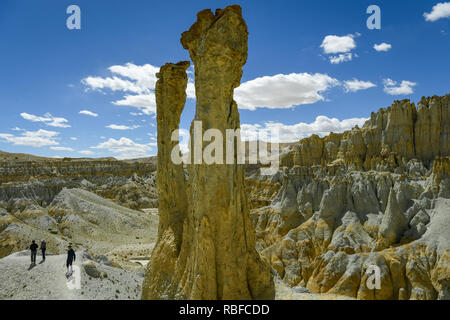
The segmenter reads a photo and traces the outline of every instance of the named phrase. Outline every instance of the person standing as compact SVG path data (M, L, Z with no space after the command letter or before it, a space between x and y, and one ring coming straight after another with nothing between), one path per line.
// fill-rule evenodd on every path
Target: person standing
M43 240L41 242L40 248L42 252L42 258L44 262L46 258L45 254L46 250L46 242L47 241Z
M32 264L36 264L36 258L38 246L35 242L35 240L32 240L32 244L30 245L31 255L31 262Z
M72 265L76 258L75 252L72 248L70 244L68 247L67 254L67 258L66 265L68 274L69 272L69 265L70 267L71 272L73 272Z

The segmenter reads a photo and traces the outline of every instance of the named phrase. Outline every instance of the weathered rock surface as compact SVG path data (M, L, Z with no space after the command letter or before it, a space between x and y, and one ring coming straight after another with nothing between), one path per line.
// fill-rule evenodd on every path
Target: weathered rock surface
M180 276L176 266L183 237L183 225L188 209L187 188L182 164L175 164L171 158L172 151L178 142L172 140L172 133L179 128L180 117L183 110L186 98L187 77L186 70L189 66L189 62L181 62L177 64L166 63L157 74L158 79L155 89L157 108L158 156L157 186L159 197L159 213L160 217L158 231L158 240L150 260L143 286L143 299L172 298L178 293L177 283Z
M91 261L87 261L83 263L82 266L87 275L93 278L100 278L101 274L99 270L97 268L95 264Z
M300 141L282 160L283 167L277 175L271 178L255 175L248 178L253 188L250 194L251 200L262 195L276 194L268 206L258 200L252 202L264 205L252 210L251 217L257 231L257 248L287 285L306 287L313 293L338 294L360 299L443 299L448 296L450 273L450 192L449 95L442 97L423 98L417 108L407 101L395 102L393 106L373 114L363 127L321 138L316 136ZM381 288L377 290L368 290L368 268L374 265L380 268Z
M249 219L244 183L244 171L242 165L204 164L189 165L189 207L184 223L180 251L176 249L176 238L173 233L163 239L159 239L161 250L153 252L152 261L161 259L167 262L163 269L153 270L163 264L149 263L143 290L143 298L233 299L271 299L275 296L274 285L269 268L260 258L255 248L254 231ZM203 131L211 128L218 129L225 137L225 130L239 128L239 115L236 104L233 99L233 90L239 85L247 55L247 28L239 6L234 5L223 9L217 9L214 15L209 9L198 13L196 22L188 31L183 33L181 40L184 48L188 49L195 66L195 82L197 105L194 121L201 121ZM154 286L150 280L150 275L159 273L158 285ZM159 121L165 119L158 116L158 128L165 127ZM159 149L162 140L157 140ZM167 91L156 91L157 95ZM165 279L167 284L160 285ZM168 159L168 154L161 157Z

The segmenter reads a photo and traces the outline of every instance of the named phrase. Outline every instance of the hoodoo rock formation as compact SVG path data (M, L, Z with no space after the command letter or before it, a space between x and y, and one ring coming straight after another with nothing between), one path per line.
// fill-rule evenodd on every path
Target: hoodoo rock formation
M144 281L143 290L143 298L153 299L158 298L171 297L175 294L176 286L175 264L180 251L183 229L183 224L188 208L186 182L182 164L175 164L171 159L172 150L176 147L177 142L172 140L172 133L179 128L180 117L184 108L186 97L187 78L186 69L190 66L189 62L185 61L175 64L167 63L162 67L157 75L158 79L155 88L156 102L157 106L158 154L157 188L159 196L159 217L158 238L149 265L151 265Z
M178 207L179 194L175 192L167 194L172 198L159 198L161 219L160 231L158 243L148 267L143 289L143 299L185 298L194 299L273 299L275 294L273 282L269 266L261 260L255 248L255 234L249 216L244 185L244 173L243 166L237 164L235 152L235 164L190 164L189 169L188 211L184 220L182 238L178 238L176 221L181 222L183 215L181 211L164 207L163 202L168 200L172 207ZM201 121L203 131L213 128L219 130L225 138L226 129L234 130L240 127L238 109L233 97L234 88L239 86L243 67L247 58L247 47L248 31L239 6L235 5L212 13L209 9L198 13L196 23L186 32L182 34L181 42L184 48L188 50L195 66L196 112L194 121ZM173 88L184 89L186 82L181 75L178 82L165 82L167 69L163 69L156 90L158 109L169 108L161 111L164 115L158 115L158 152L165 152L158 161L169 161L170 152L163 144L171 137L161 138L169 124L175 124L175 118L168 124L159 123L165 120L172 108L178 116L181 93L176 93L173 102L176 106L165 106L165 101L172 99L164 95L172 94ZM160 192L182 184L183 174L176 166L158 163L158 175L174 174L172 177L158 178L158 183L168 183L157 188ZM167 182L177 174L172 186ZM196 151L191 148L191 156ZM226 154L224 149L223 155L225 161ZM176 225L172 227L171 220Z

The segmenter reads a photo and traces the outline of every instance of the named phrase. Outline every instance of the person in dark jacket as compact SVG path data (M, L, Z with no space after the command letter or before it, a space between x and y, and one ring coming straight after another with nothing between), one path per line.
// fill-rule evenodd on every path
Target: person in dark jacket
M72 248L70 244L68 247L67 254L67 260L66 262L67 272L69 272L69 265L70 267L71 272L73 272L72 265L76 258L75 252Z
M40 246L40 248L42 252L42 257L43 261L45 261L46 255L45 257L46 247L46 241L44 240L42 240Z
M35 240L32 240L32 244L30 245L31 255L31 263L34 264L36 263L36 258L38 246L35 242Z

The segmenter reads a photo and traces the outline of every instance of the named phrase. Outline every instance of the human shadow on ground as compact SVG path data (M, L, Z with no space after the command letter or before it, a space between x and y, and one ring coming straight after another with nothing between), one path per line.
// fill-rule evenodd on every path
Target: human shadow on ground
M28 271L34 268L36 265L35 263L31 263L28 269Z

